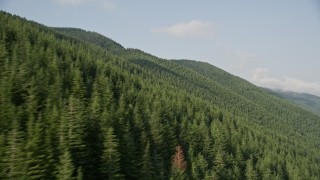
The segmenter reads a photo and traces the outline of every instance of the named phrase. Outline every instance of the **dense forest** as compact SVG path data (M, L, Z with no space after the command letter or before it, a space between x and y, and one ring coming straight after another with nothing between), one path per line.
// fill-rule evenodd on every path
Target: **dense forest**
M306 93L297 92L278 90L273 90L265 88L268 91L272 94L279 97L287 100L295 104L320 116L320 97L318 96Z
M2 11L0 15L0 179L182 179L302 179L311 180L320 178L320 117L271 94L264 90L207 63L187 60L165 60L136 49L127 49L108 38L96 33L73 28L51 28Z

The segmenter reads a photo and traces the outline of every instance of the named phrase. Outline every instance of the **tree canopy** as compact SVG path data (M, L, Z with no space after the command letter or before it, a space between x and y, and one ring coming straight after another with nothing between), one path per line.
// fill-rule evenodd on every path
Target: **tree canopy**
M187 60L165 60L135 49L126 49L117 43L96 33L72 28L50 28L4 12L0 12L0 178L5 179L195 179L320 179L320 117L285 101L245 81L207 63Z

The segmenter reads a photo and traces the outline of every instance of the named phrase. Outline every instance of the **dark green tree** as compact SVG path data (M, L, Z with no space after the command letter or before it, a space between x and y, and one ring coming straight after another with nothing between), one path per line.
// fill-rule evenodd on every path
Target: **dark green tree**
M49 146L46 146L45 138L43 138L45 135L44 129L42 123L38 122L37 122L33 124L33 127L29 127L27 128L32 128L32 130L28 130L34 134L29 134L29 135L26 147L26 165L27 175L28 179L41 179L47 177L48 177L48 172L51 161L51 155L49 149L48 151Z
M2 160L1 165L2 168L1 171L2 178L9 179L15 179L23 177L26 177L25 166L25 154L23 149L24 145L23 133L22 133L18 124L16 120L13 120L12 125L12 130L9 132L7 141L8 143L5 149L4 156L1 160Z
M101 158L102 162L100 169L103 175L103 178L112 179L123 179L123 175L121 174L120 173L120 155L118 151L118 141L115 135L114 136L113 128L108 128L105 135L104 142L104 147L103 154Z
M251 156L250 159L247 160L246 165L246 170L245 175L246 173L246 178L249 180L254 180L258 179L258 175L255 169L253 162L253 158Z
M140 178L143 179L147 180L148 179L154 179L153 176L153 168L152 159L150 151L150 145L148 141L144 152L144 153L143 157L141 170L141 174Z
M208 165L207 161L203 156L202 154L198 154L192 161L192 175L194 179L204 179L208 170Z
M57 179L60 180L70 180L74 179L74 174L75 168L72 162L71 155L69 152L69 151L66 147L61 153L59 163L57 167Z

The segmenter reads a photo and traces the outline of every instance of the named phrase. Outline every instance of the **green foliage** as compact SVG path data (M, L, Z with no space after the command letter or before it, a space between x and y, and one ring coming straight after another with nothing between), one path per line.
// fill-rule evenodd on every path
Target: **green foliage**
M192 177L195 179L204 179L208 170L208 165L207 161L203 156L202 154L198 154L196 158L192 160Z
M253 160L252 157L248 160L247 159L246 168L246 179L250 180L254 180L258 179L258 175L254 168Z
M57 167L58 168L57 177L56 179L61 180L67 180L74 179L73 173L74 175L74 169L75 169L73 164L72 163L71 154L70 156L69 150L65 149L62 153L60 157L60 161Z
M294 92L288 91L275 90L265 89L268 91L272 94L281 98L282 98L286 99L303 108L312 112L313 112L319 116L320 116L320 97L313 95L305 93Z
M319 179L320 175L319 129L320 123L319 117L293 105L249 83L206 63L191 61L172 61L164 60L135 49L127 49L105 37L96 33L70 28L49 28L4 12L0 13L0 179L179 179Z
M25 167L23 147L23 137L19 127L16 121L14 120L12 124L12 130L9 132L7 140L7 146L5 147L5 151L2 155L1 173L2 177L3 178L10 179L14 179L22 177L26 176L25 175Z
M150 151L150 146L149 141L146 146L146 148L144 152L142 163L141 172L140 178L143 179L147 180L148 179L155 179L153 178L154 172L153 167L151 154Z
M102 157L101 173L102 171L104 178L109 179L122 179L122 175L120 173L120 155L118 152L118 142L115 136L112 128L109 128L106 133L106 135L104 143L104 149Z

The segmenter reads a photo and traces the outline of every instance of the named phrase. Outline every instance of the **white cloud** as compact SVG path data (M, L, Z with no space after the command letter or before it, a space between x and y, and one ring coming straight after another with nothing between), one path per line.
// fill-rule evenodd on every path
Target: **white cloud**
M157 28L153 30L153 31L157 33L161 33L169 35L173 37L180 38L199 37L213 37L214 33L214 32L216 28L213 24L209 22L205 22L197 20L193 20L185 23L180 23L173 25L165 27Z
M289 77L284 77L280 78L270 77L268 74L268 70L264 68L258 68L253 71L253 76L251 80L256 85L270 88L275 89L279 89L287 91L304 92L314 94L320 96L320 83L318 82L308 82L300 79Z

